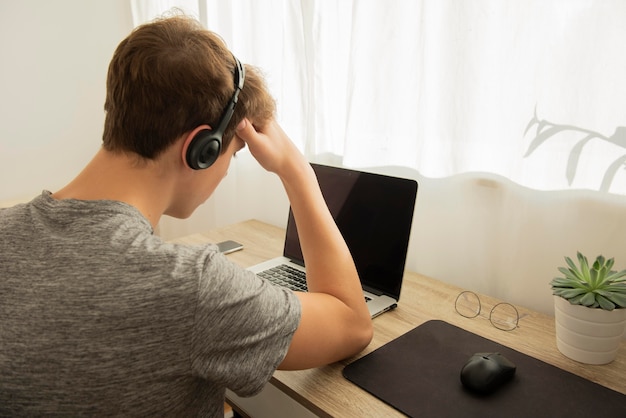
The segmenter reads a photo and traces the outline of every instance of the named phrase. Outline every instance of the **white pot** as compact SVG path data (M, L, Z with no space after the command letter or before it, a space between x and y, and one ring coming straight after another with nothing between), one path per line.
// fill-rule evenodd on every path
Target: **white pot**
M607 364L615 359L626 327L626 309L615 309L611 311L570 304L566 299L554 295L555 307L556 341L558 350L569 358L582 363L591 364Z

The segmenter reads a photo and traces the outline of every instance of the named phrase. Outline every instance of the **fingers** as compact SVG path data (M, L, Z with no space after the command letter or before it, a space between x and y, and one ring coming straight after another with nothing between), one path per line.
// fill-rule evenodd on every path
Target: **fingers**
M248 148L255 159L260 163L262 167L269 171L274 171L276 160L280 158L280 154L275 147L271 145L275 139L265 133L257 131L251 122L247 119L243 119L236 128L236 135L240 138L247 144Z
M236 128L236 135L242 139L246 143L251 140L253 140L257 134L256 130L255 130L253 125L245 117L239 124Z
M247 118L240 122L236 129L236 135L246 143L252 155L260 164L264 168L269 171L277 174L281 177L290 169L289 165L305 164L306 160L275 120L271 120L257 130Z

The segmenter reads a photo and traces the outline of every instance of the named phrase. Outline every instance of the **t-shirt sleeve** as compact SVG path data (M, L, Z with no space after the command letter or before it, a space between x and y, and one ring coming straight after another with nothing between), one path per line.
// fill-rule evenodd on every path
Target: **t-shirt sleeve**
M293 292L270 284L231 262L221 254L214 252L209 252L200 278L192 344L192 365L194 372L201 378L210 380L225 386L241 396L252 396L262 389L285 356L300 319L301 309L299 301Z

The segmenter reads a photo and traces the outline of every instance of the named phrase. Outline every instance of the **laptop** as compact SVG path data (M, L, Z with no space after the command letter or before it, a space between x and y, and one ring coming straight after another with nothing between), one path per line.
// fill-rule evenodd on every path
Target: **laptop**
M323 196L330 211L352 254L361 282L367 304L372 318L397 306L400 295L417 191L417 182L413 180L317 164L311 164L316 174ZM287 224L283 255L248 268L258 275L280 285L296 290L306 291L305 268L296 224L290 207Z

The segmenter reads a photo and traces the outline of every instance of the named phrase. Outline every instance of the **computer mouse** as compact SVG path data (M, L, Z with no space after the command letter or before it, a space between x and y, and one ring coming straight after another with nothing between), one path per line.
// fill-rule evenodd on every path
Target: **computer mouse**
M467 388L474 392L482 394L489 394L493 392L502 385L512 379L516 370L516 365L499 353L476 353L470 357L461 370L460 377L462 384Z

